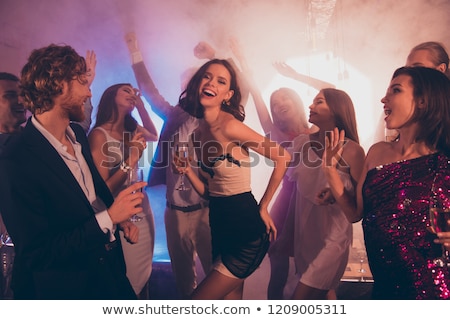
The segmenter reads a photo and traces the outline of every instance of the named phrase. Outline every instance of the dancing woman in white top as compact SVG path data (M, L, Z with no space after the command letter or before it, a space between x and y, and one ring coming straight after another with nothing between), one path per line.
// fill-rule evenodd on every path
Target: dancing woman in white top
M289 154L279 145L257 133L242 123L244 116L243 108L240 104L241 96L237 83L235 71L227 61L215 59L203 65L192 78L180 99L180 106L192 115L200 119L200 123L196 133L196 139L200 141L200 146L197 150L201 164L202 180L192 171L190 165L185 169L178 166L179 171L185 173L196 190L202 195L209 198L214 268L192 294L192 299L242 299L244 279L254 272L266 254L270 239L276 238L276 229L267 209L270 202L284 175L290 160ZM258 205L251 191L250 180L251 163L249 156L249 148L274 161L274 169L265 192Z

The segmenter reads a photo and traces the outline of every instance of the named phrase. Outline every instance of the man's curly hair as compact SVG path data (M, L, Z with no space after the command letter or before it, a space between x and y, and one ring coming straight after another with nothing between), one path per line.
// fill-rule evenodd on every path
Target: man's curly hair
M72 80L76 79L81 82L86 81L83 77L86 73L86 63L84 58L79 55L72 47L65 45L59 45L51 44L49 46L33 50L21 72L21 76L20 87L24 105L34 114L39 114L52 109L54 104L54 98L61 95L64 81L70 82Z

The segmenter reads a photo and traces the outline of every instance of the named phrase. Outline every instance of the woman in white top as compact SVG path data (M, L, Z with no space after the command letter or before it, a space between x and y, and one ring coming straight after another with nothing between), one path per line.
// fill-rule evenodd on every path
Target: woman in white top
M214 268L192 294L192 299L242 299L244 279L254 272L260 264L268 249L270 238L276 237L276 228L268 212L268 206L286 171L290 156L281 146L257 133L242 123L244 119L244 112L241 104L241 94L237 83L235 69L225 60L214 59L206 63L194 74L180 98L180 106L192 115L200 119L195 136L200 143L196 150L201 163L202 181L188 165L187 168L177 167L179 171L185 173L198 193L209 199ZM274 161L274 169L263 197L258 204L251 191L250 180L251 163L249 155L249 148ZM183 160L178 158L177 165Z
M359 144L354 106L350 98L344 91L331 88L321 90L314 99L310 109L309 121L319 128L318 132L298 136L294 139L291 151L294 159L293 166L289 169L287 174L291 180L296 182L296 191L295 200L291 209L295 210L293 222L285 222L285 228L293 228L293 231L285 232L294 234L294 258L297 272L300 278L293 295L293 299L326 299L328 291L336 289L344 272L348 261L349 251L352 239L352 225L332 196L326 177L322 169L322 160L327 132L332 131L336 127L341 129L345 128L346 138L346 143L344 147L345 161L340 163L337 170L346 190L353 195L357 181L361 173L364 160L364 150Z
M157 131L145 108L138 91L129 84L116 84L106 89L102 96L97 110L96 123L88 136L92 154L95 163L100 173L115 197L126 186L129 169L139 166L139 161L146 146L146 141L156 141L158 137ZM127 270L127 275L137 296L146 299L147 285L152 269L152 263L155 231L153 213L146 193L144 192L145 199L142 204L143 210L140 221L127 222L132 229L121 232L121 239ZM124 233L133 232L138 239L136 243L131 243L125 239ZM130 114L136 107L143 124L142 127ZM137 228L133 228L133 222Z

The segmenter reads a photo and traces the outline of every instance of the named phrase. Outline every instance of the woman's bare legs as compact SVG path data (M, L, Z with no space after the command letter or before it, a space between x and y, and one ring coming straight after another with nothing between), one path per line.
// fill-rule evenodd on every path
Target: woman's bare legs
M308 286L300 282L298 282L298 283L293 294L292 299L299 300L326 300L329 290L322 290Z
M334 289L330 289L327 294L327 300L337 300L337 295L335 290Z
M198 300L219 300L223 299L236 300L242 299L243 295L243 291L244 279L239 279L228 277L222 274L215 270L211 271L194 291L191 296L191 299Z
M243 298L244 281L242 281L241 284L239 284L237 288L236 288L224 297L224 300L242 300Z

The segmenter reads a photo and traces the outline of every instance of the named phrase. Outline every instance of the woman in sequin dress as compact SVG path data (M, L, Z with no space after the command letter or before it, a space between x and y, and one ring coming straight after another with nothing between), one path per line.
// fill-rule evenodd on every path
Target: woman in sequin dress
M346 192L334 166L340 155L340 147L343 142L343 133L335 129L327 143L324 159L333 165L323 167L335 199L344 210L349 220L355 222L363 219L363 230L370 268L374 278L373 299L450 299L450 279L449 268L433 265L433 259L441 255L441 243L446 243L450 248L450 232L434 234L430 232L429 207L432 186L440 188L445 197L449 196L450 178L450 81L443 73L430 68L420 67L402 67L395 71L385 97L381 101L384 105L386 128L398 130L399 135L395 141L376 143L369 149L357 190L356 202Z

